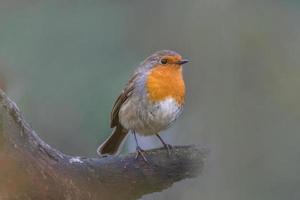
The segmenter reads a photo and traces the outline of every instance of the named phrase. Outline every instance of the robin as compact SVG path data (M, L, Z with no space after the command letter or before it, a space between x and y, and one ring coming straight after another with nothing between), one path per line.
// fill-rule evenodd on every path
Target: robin
M170 50L163 50L155 53L148 57L140 64L131 77L125 88L117 99L113 107L111 114L111 123L110 125L114 130L109 138L98 147L97 152L100 156L105 155L112 155L117 154L119 149L124 139L131 130L135 138L137 154L136 159L140 154L146 162L147 160L143 153L144 151L139 145L137 140L136 133L137 133L143 136L150 136L155 135L169 152L171 145L165 143L159 135L159 132L168 128L179 116L182 112L185 98L185 86L182 73L182 65L189 61L182 59L182 55Z

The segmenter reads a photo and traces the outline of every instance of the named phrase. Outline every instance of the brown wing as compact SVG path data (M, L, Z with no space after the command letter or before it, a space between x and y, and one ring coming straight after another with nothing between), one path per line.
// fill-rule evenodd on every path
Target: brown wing
M123 103L131 96L135 86L135 84L134 84L138 75L136 72L131 78L125 88L119 96L115 102L111 113L111 125L110 123L111 129L119 124L119 111Z

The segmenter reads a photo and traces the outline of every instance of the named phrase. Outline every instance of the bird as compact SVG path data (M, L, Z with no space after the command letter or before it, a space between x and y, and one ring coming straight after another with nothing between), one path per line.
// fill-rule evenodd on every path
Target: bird
M114 103L111 113L111 121L110 126L114 129L111 135L98 147L97 152L99 156L105 156L118 154L122 144L129 132L133 133L136 144L136 159L140 156L146 161L145 151L139 145L136 134L143 136L156 136L169 153L172 146L166 143L160 136L160 132L167 129L182 113L185 100L185 84L182 71L183 65L190 61L182 58L180 54L171 50L161 50L152 54L139 64L123 90Z

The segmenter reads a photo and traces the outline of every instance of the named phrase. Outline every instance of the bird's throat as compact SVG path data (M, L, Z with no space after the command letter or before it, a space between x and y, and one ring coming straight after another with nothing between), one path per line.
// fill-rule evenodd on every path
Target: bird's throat
M148 97L151 102L157 102L163 100L170 97L170 98L174 98L179 105L181 105L184 103L185 91L185 86L182 74L182 68L183 67L179 66L169 65L171 66L157 66L150 70L148 77L146 81L146 85Z

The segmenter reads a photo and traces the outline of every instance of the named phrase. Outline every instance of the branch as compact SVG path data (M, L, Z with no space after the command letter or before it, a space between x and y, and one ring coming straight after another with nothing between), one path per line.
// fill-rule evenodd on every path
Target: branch
M195 146L187 146L175 147L170 157L165 149L156 149L145 151L150 164L145 163L142 159L135 159L135 154L121 155L102 158L96 158L74 157L66 155L51 147L39 138L37 135L24 120L16 104L12 101L0 89L0 199L81 199L104 199L108 200L113 199L135 199L150 193L160 191L171 186L174 182L188 178L195 177L202 171L207 153L206 149L200 149Z

